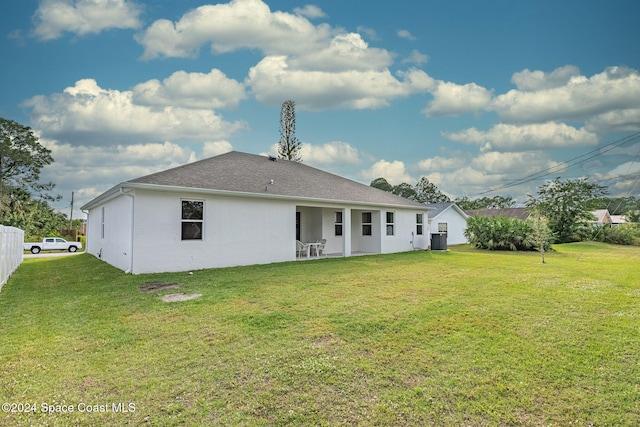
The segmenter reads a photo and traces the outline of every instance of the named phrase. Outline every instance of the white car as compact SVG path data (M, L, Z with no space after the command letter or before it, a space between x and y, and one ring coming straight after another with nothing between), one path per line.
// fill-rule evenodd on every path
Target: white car
M82 244L79 242L69 242L64 239L55 237L47 237L41 242L36 242L24 243L24 250L31 251L34 255L44 250L56 250L74 252L82 248Z

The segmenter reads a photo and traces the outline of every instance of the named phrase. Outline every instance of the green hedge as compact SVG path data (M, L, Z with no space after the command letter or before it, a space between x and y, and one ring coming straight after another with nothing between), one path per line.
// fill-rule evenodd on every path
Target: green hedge
M465 235L468 239L470 244L477 248L493 250L523 250L528 251L537 249L532 238L534 230L532 222L503 216L492 217L476 216L468 219Z

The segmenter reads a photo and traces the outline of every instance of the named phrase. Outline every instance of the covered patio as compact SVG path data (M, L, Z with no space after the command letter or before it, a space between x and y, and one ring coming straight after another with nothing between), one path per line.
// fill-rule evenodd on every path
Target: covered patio
M385 225L381 222L386 215L380 209L358 209L345 207L331 206L327 207L296 205L296 240L305 244L314 243L325 240L324 248L321 252L321 256L340 257L382 253L381 238ZM312 247L309 253L312 257L317 256ZM306 258L306 256L297 256L297 258Z

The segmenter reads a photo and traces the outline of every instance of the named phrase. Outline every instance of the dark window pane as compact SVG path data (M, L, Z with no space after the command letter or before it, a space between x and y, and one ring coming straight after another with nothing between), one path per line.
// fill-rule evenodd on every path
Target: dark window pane
M203 220L203 206L204 202L200 201L192 201L182 200L182 219Z
M423 224L423 214L416 214L416 223L419 224Z
M202 222L182 222L182 240L202 240Z
M371 223L371 212L363 212L362 215L362 222L365 223Z
M343 232L342 224L336 224L335 227L335 236L342 236Z
M392 212L387 212L386 215L387 220L385 221L389 224L393 223L394 221L394 213Z
M343 223L343 213L341 212L335 212L336 216L335 221L335 223L339 223L339 224Z
M363 225L363 234L364 236L368 236L372 235L372 228L370 224L367 224Z
M417 231L416 229L417 235L422 235L423 233L423 226L422 224L418 224L417 227Z
M390 236L394 235L394 226L392 224L388 224L387 227L387 235Z

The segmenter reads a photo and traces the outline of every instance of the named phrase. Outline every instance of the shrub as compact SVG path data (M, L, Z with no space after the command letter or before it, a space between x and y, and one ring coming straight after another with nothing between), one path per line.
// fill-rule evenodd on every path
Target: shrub
M468 219L465 234L469 241L474 247L479 248L493 250L536 250L533 239L533 226L531 222L503 216L492 217L476 216Z
M595 241L621 245L629 245L640 246L640 231L636 225L632 224L613 226L593 224L582 229L580 234L581 240Z

